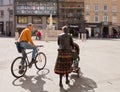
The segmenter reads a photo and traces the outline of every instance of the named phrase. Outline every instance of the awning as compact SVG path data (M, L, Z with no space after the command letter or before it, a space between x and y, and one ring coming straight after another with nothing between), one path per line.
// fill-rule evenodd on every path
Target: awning
M71 25L68 27L78 28L80 26L76 25Z

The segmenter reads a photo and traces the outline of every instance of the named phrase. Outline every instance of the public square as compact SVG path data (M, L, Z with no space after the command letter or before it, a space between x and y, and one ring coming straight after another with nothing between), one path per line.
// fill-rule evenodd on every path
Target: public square
M1 37L0 40L0 92L120 92L120 39L89 39L85 41L84 42L79 39L74 39L74 40L80 47L80 61L79 66L81 69L81 77L78 78L76 73L70 73L69 80L70 78L70 83L69 85L65 84L65 76L63 79L63 88L59 88L59 77L58 75L54 73L54 67L57 55L57 50L58 46L57 45L57 41L48 41L43 41L35 40L35 38L33 38L36 44L40 45L41 44L45 46L40 50L42 51L46 54L47 58L47 64L44 70L38 71L34 66L27 71L25 76L21 78L17 79L11 74L11 70L10 69L12 61L17 57L21 55L22 54L18 53L16 47L14 43L16 41L15 38L9 38Z

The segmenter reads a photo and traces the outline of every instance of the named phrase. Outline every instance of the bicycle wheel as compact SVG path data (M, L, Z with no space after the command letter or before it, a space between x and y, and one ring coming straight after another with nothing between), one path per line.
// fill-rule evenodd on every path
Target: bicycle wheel
M38 62L35 63L35 67L39 70L41 70L45 67L47 59L46 60L46 55L42 52L40 52L36 55L35 60Z
M27 69L27 63L25 59L23 66L21 67L21 62L23 60L23 57L18 57L12 62L12 65L11 65L11 72L14 77L18 78L24 76L26 72ZM23 71L20 73L21 70ZM21 69L22 68L22 69Z

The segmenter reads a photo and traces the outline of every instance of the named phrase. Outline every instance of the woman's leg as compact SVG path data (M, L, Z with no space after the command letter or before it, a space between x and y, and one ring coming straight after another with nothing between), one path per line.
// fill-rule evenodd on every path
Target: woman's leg
M62 80L63 74L60 74L59 77L60 77L59 84L60 87L63 87Z
M66 84L69 84L69 79L68 78L69 74L66 74Z

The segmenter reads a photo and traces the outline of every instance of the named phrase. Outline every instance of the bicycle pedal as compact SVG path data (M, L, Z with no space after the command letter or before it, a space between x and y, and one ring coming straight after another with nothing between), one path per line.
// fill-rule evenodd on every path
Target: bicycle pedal
M35 63L39 62L37 61L33 62Z
M24 72L24 70L22 68L20 71L19 69L19 74L23 74Z

